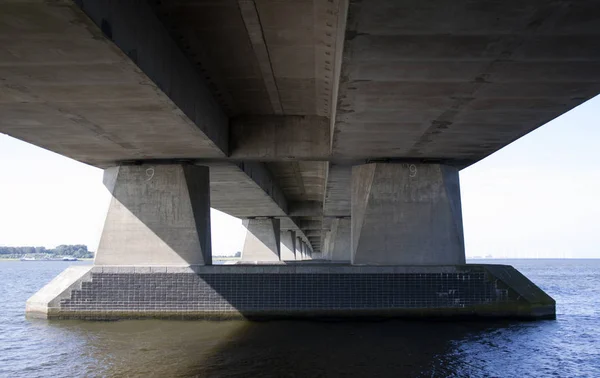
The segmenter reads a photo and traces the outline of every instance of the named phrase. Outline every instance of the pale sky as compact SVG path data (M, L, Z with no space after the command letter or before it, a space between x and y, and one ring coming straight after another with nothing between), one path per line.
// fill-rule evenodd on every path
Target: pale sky
M522 138L489 157L460 172L461 190L467 256L522 257L559 257L600 258L600 95ZM0 246L40 246L53 247L60 244L86 244L92 251L97 248L110 196L102 184L102 171L10 137L0 134ZM213 249L213 255L232 254L241 249L246 232L240 221L213 209L211 214Z

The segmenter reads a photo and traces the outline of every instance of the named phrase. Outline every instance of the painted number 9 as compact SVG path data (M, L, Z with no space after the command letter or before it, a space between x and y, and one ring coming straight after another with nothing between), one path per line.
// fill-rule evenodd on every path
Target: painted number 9
M146 181L150 181L153 177L155 173L154 168L149 168L145 170L147 178Z
M410 164L409 167L409 177L415 177L417 174L417 168L414 164Z

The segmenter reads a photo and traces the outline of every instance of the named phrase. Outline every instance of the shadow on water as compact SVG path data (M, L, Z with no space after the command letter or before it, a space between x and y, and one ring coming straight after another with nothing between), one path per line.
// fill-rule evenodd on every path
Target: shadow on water
M472 366L463 358L457 358L457 346L465 340L477 339L511 326L509 322L426 322L391 320L376 322L269 321L265 322L231 321L218 322L198 321L143 321L91 322L63 321L50 324L85 339L81 358L95 358L94 370L88 370L87 374L98 376L250 377L425 377L480 376L477 366Z

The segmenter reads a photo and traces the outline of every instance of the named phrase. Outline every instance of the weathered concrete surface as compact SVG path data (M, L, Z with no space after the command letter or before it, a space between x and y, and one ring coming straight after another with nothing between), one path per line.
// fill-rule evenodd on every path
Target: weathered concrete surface
M330 239L331 241L331 231L324 230L323 233L323 245L321 249L321 251L323 258L327 260L331 260L331 252L330 248L331 244Z
M296 246L295 247L296 239L296 235L294 231L281 231L281 238L280 253L282 261L291 261L296 260L295 252Z
M295 249L295 259L298 260L302 260L303 258L303 242L301 238L299 237L296 238Z
M267 219L247 219L243 220L243 225L247 228L247 232L243 248L241 261L245 262L262 261L280 261L280 223L279 219L269 218Z
M359 158L439 158L459 166L475 162L594 96L600 92L600 51L595 47L600 31L600 9L596 1L528 2L513 0L499 2L490 0L478 1L475 7L470 0L413 2L375 0L368 2L351 2L349 7L337 113L333 139L333 156Z
M242 163L236 163L207 161L202 163L210 168L211 206L232 216L240 218L257 217L277 217L281 222L281 229L294 231L303 236L303 229L296 224L299 219L293 219L287 216L288 211L288 192L281 188L280 183L287 184L286 182L276 179L271 170L263 163L254 161Z
M228 152L228 119L207 89L202 77L177 47L145 2L120 2L109 0L80 0L91 21L74 2L24 1L7 0L0 2L0 131L7 134L83 162L104 168L126 160L189 158L205 157L224 158Z
M304 240L302 243L302 259L304 260L308 260L308 256L309 252L308 247L308 242L307 244Z
M288 202L278 183L264 164L259 162L251 162L234 164L225 162L206 162L205 165L210 167L211 201L211 206L230 215L241 218L254 217L286 217L288 210Z
M172 1L130 2L113 0L41 1L4 0L0 5L0 131L72 158L102 168L130 161L189 159L198 164L213 163L239 174L240 187L259 187L271 200L255 189L224 207L248 217L261 216L316 218L350 216L350 165L381 159L433 162L459 167L470 165L600 92L600 54L596 45L600 34L600 10L595 1L479 1L475 7L470 0L420 2L320 0L289 3L278 1ZM248 169L239 166L254 161L252 179L270 178L247 186ZM314 252L323 246L324 235L308 239ZM212 190L225 198L228 192Z
M343 28L338 31L338 24L345 25L345 0L286 2L224 0L219 2L205 1L163 1L156 5L157 13L181 48L203 71L209 79L223 106L231 114L276 114L329 116L332 103L332 94L336 89L334 60L341 57Z
M411 266L395 266L377 267L311 263L304 264L167 267L148 267L98 266L65 276L66 285L54 280L56 287L50 294L47 287L30 299L29 304L42 303L41 311L30 313L39 317L104 320L108 319L141 318L219 319L243 318L336 317L354 318L361 317L388 318L399 317L460 319L478 317L494 317L528 319L555 319L555 301L511 266L497 265ZM181 291L181 283L187 283L187 290Z
M330 153L329 142L330 127L328 118L315 116L249 116L234 118L231 123L231 158L238 159L273 161L291 159L297 159L324 160L328 159Z
M54 313L60 313L60 303L61 299L66 299L71 297L72 290L81 289L81 282L90 281L92 265L87 265L83 266L71 266L61 273L50 282L28 299L26 303L26 316L33 318L42 318L44 319L52 317Z
M312 248L310 243L306 243L305 241L304 246L304 251L305 259L310 259L312 254Z
M434 164L391 164L373 163L353 167L352 176L352 264L422 265L465 264L465 255L458 171L456 168Z
M351 254L352 250L351 245L351 222L350 218L337 218L332 221L328 247L328 256L330 260L340 262L347 262L351 261Z
M110 204L100 242L94 261L95 265L199 265L212 263L211 250L209 172L207 167L187 165L137 165L115 167L106 169L104 175L104 183L113 196Z
M328 163L327 182L324 194L323 215L333 217L346 217L351 215L351 183L352 165L343 165Z

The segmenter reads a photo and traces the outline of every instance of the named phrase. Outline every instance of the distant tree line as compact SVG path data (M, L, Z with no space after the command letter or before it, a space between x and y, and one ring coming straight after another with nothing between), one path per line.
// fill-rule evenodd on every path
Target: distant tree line
M93 253L89 251L86 245L60 245L53 249L48 249L44 247L33 247L29 246L21 247L6 247L0 246L0 256L5 257L18 258L27 255L41 255L64 256L71 256L79 258L89 258L93 257Z

